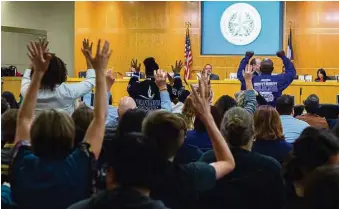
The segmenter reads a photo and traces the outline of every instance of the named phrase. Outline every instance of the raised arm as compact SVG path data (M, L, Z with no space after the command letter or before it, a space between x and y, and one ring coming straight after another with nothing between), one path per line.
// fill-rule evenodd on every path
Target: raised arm
M243 75L243 71L245 70L246 66L251 58L254 54L254 52L248 51L247 51L244 58L241 61L239 65L239 67L237 73L237 78L242 84L243 85L245 81Z
M245 96L244 101L244 106L243 108L247 110L249 113L254 114L254 113L256 109L257 103L255 90L254 90L252 81L254 70L253 72L252 65L247 65L245 72L244 70L244 75L246 86Z
M112 52L109 47L109 44L106 40L102 49L101 48L101 40L98 41L96 56L94 58L86 49L85 51L86 57L89 59L95 70L96 76L96 81L94 109L94 117L87 130L84 139L84 141L90 144L94 155L97 160L101 151L105 130L105 124L107 109L107 89L105 75L105 70L106 70L109 58Z
M18 114L16 132L14 144L22 140L30 140L30 129L34 118L34 114L35 110L37 97L40 86L41 81L44 74L47 70L49 65L50 60L52 57L52 55L48 53L44 53L41 42L29 42L31 43L27 46L28 50L28 55L32 63L35 72L33 75L29 85L28 84L27 90L20 108Z
M84 56L87 64L87 68L86 77L83 81L71 84L67 83L61 84L63 85L58 88L60 94L61 94L65 97L71 98L72 99L76 99L81 97L88 93L90 93L93 88L95 85L95 78L96 78L92 63L90 61L87 57L85 53L86 53L86 51L92 55L92 48L93 42L90 43L88 39L84 39L83 42L83 48L81 49Z
M193 97L193 106L195 110L197 115L204 124L207 130L209 136L212 142L213 148L217 161L211 164L214 168L216 173L216 180L221 178L232 171L235 167L235 162L231 152L225 140L219 130L219 129L215 123L210 111L210 103L208 99L209 96L208 83L207 79L203 78L199 81L199 95L192 85Z
M132 59L131 64L131 72L133 72L133 74L131 78L130 79L127 89L128 92L131 97L135 97L136 96L137 88L137 84L141 75L140 71L141 65L142 64L138 64L137 59L136 60Z
M154 71L154 75L155 81L156 84L159 89L160 95L161 105L161 109L164 109L170 112L172 112L171 103L170 97L167 88L166 81L167 77L167 73L160 69L158 71Z
M285 73L283 74L278 75L279 77L279 89L282 90L286 89L293 81L296 75L296 70L293 63L285 56L285 52L283 51L279 51L278 53L277 51L277 56L281 58L283 62L285 69Z

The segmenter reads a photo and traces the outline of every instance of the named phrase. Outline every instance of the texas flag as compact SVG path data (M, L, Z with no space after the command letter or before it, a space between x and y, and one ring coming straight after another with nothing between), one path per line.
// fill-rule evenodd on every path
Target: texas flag
M292 62L294 59L294 57L292 45L292 31L290 27L290 31L288 39L287 50L287 58L289 58Z

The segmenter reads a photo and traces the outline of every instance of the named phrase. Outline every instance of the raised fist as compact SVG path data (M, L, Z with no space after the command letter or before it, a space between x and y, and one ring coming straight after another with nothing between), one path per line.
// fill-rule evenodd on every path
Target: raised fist
M279 50L276 54L277 56L281 58L281 57L285 56L285 53L282 49L280 52Z
M254 55L254 52L252 51L247 51L245 55L250 58Z

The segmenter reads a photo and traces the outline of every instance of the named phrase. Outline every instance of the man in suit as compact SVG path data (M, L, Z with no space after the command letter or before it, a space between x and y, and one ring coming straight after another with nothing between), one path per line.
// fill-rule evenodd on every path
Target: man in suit
M212 65L208 64L207 63L204 67L202 74L203 73L208 73L206 74L210 75L210 80L220 80L218 75L212 73Z

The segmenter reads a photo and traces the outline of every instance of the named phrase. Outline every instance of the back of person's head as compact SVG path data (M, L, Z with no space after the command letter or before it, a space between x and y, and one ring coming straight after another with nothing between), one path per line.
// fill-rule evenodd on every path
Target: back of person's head
M217 107L211 106L211 113L213 117L215 124L216 122L217 127L220 127L221 122L222 118L220 115L219 111L215 108ZM196 117L194 121L194 130L198 131L199 132L205 132L207 131L205 126L203 122L201 121L199 117Z
M255 136L256 139L271 140L280 139L284 139L282 124L280 118L279 114L276 110L276 109L271 106L268 105L264 105L259 107L258 108L254 114L254 118Z
M30 135L33 153L37 156L42 158L55 159L62 159L68 156L68 154L72 151L74 143L75 135L75 126L73 121L71 117L64 112L59 111L54 109L47 109L49 110L44 110L38 114L33 123L30 131Z
M188 128L189 129L193 129L194 127L195 111L193 105L193 101L191 97L188 97L185 101L182 109L182 113L185 121Z
M18 109L11 109L2 114L1 119L1 127L2 135L5 141L5 143L13 143L15 138L16 129L17 117L18 113Z
M339 209L339 165L333 165L331 166L323 166L318 168L307 178L304 191L304 197L305 209Z
M47 70L44 74L41 81L41 89L44 89L53 91L57 85L58 85L66 81L67 77L67 72L66 65L61 59L54 55L53 55L51 59ZM31 78L34 73L34 69L32 69L31 74Z
M118 107L118 113L119 117L122 117L125 112L131 109L133 109L137 108L135 101L133 98L126 96L124 97L122 97L119 102Z
M253 117L249 112L242 108L238 107L233 107L225 113L221 125L221 132L231 147L239 147L246 146L253 138L254 131L253 128Z
M17 101L16 100L14 95L13 94L13 93L6 91L2 93L2 97L5 98L11 109L19 109L19 106Z
M159 172L162 168L164 164L164 159L160 157L154 141L143 137L141 133L130 132L132 133L127 133L112 140L112 143L109 150L109 158L108 163L112 170L113 176L109 172L107 176L113 180L108 180L109 184L114 184L123 187L136 187L149 189L151 187L152 183L157 177Z
M125 112L125 114L120 118L117 129L117 136L122 135L129 132L141 132L143 120L144 120L148 113L146 110L137 108L135 109L131 109Z
M321 69L318 69L317 74L317 79L320 79L319 74L322 74L323 76L323 80L327 80L327 77L326 72L323 68L319 68Z
M297 181L301 180L311 172L318 167L326 164L330 164L332 161L336 161L338 159L339 149L339 141L333 134L326 130L319 130L313 127L309 127L304 130L300 136L295 142L293 146L292 158L286 163L285 168L285 177L292 181Z
M217 108L221 116L223 117L223 116L227 110L229 110L231 108L236 106L236 102L235 99L228 95L224 95L220 97L216 102L214 106Z
M8 109L9 111L10 107L6 99L2 97L1 100L1 114L4 114Z
M316 114L318 111L320 106L319 102L320 104L319 97L317 95L313 94L311 94L304 102L305 110L306 108L307 113L314 114Z
M266 58L261 61L260 71L264 74L271 74L273 72L274 68L272 60L268 58Z
M145 67L145 71L146 77L153 77L154 71L154 70L158 70L159 68L159 67L154 58L153 57L149 57L145 59L143 63L144 63Z
M143 123L142 131L144 136L155 141L161 153L163 153L166 158L170 158L174 156L180 147L183 143L187 129L186 123L185 123L184 119L177 115L163 110L158 110L149 114L146 118Z
M291 115L293 114L294 104L294 98L291 96L287 95L283 95L279 97L276 102L276 109L280 115Z
M72 115L72 119L73 119L76 131L75 141L74 144L76 145L82 142L85 136L87 130L90 124L93 119L94 115L94 111L90 108L85 105L81 105L74 111Z

